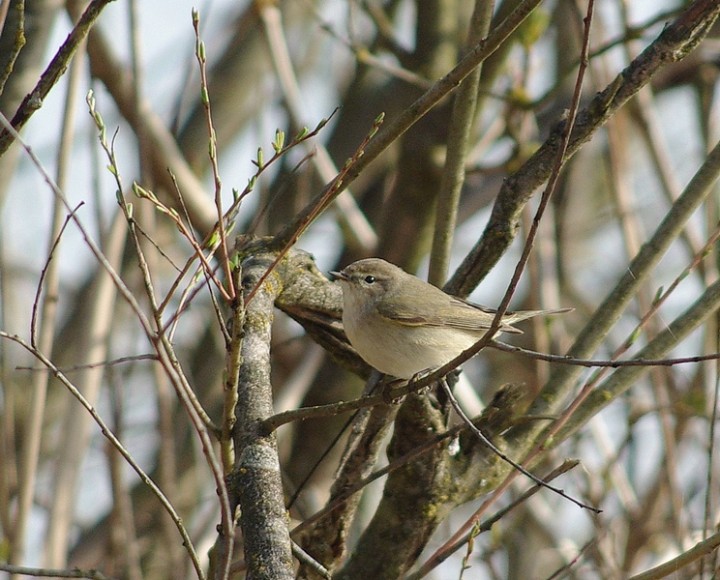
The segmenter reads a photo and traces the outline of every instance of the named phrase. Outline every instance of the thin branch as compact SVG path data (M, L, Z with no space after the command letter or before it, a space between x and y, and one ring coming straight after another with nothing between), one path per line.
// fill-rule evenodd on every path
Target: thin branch
M19 131L36 111L42 107L44 100L65 72L75 52L87 35L104 8L113 0L92 0L70 33L41 76L35 87L22 101L11 122L12 128ZM0 157L4 154L15 139L13 133L7 127L0 131Z
M636 358L629 360L604 360L580 359L565 355L555 355L542 353L493 340L489 347L506 352L520 354L536 359L553 363L573 365L584 367L619 368L640 366L645 367L668 367L683 364L690 364L714 360L720 360L720 352L688 357L654 359Z
M0 338L5 338L19 345L33 356L51 372L54 378L59 380L85 409L100 428L102 434L123 457L157 498L170 516L183 539L183 543L195 568L198 578L204 579L205 577L191 539L180 516L175 510L172 504L150 477L135 460L132 455L117 438L95 409L69 379L42 353L38 351L18 336L10 334L4 331L0 331Z
M536 484L515 499L507 506L497 512L492 516L482 522L478 522L467 534L445 550L436 552L415 572L407 576L405 580L419 580L424 577L433 569L440 565L463 546L468 545L473 538L484 532L490 531L493 525L510 512L521 505L543 488ZM581 463L577 460L566 460L561 465L554 469L542 478L545 482L551 481L573 469Z
M572 403L546 432L541 441L536 441L539 447L551 436L555 445L562 441L604 407L634 385L645 369L640 366L627 366L617 370L600 385L591 389L587 396L578 395L579 404ZM660 358L677 345L709 317L720 309L720 281L716 281L691 305L638 353L637 358Z
M674 574L678 574L679 570L716 550L720 544L720 533L715 533L706 539L698 543L690 549L667 562L641 573L630 577L629 580L658 580Z
M580 58L580 65L576 78L573 96L560 139L560 143L553 162L553 167L550 174L547 185L543 192L520 257L516 265L513 275L488 331L476 347L478 352L489 343L492 337L502 324L502 319L511 301L528 260L539 228L542 217L559 180L561 171L566 161L566 155L579 109L583 83L588 63L590 33L594 8L594 0L589 0L584 21L583 39Z
M279 6L272 2L260 2L258 6L271 58L292 124L296 127L303 126L304 109L299 86L294 70L282 25L282 14ZM348 234L350 246L357 246L362 252L368 252L377 247L378 240L377 235L349 191L342 191L337 197L338 218L343 228ZM326 182L331 182L338 171L328 151L322 144L318 144L315 153L312 157L312 162L321 179Z
M158 359L157 355L153 354L141 354L137 355L131 355L94 363L57 367L66 375L75 371L84 370L88 368L93 368L102 366L107 367L133 362L146 360L151 361L157 361ZM17 366L15 369L32 371L45 370L40 367L33 367Z
M383 122L385 116L381 114L375 120L369 132L360 144L352 156L345 164L334 180L325 187L318 203L311 211L292 224L294 229L290 231L286 228L283 233L279 234L274 241L279 245L283 244L281 248L265 273L258 281L254 288L245 296L245 304L248 305L261 285L301 236L318 216L324 211L335 198L338 192L343 189L348 173L365 155L365 148L371 141Z
M139 309L135 312L143 317L140 319L148 339L158 350L158 360L166 366L169 362L178 371L177 376L178 380L173 382L178 392L183 391L180 399L193 408L203 426L213 427L212 422L187 382L179 364L174 363L175 355L162 322L162 313L159 308L150 270L145 258L145 254L136 231L132 205L126 199L113 145L106 141L106 127L102 116L95 106L95 98L91 91L86 98L90 113L99 132L99 142L105 153L109 163L108 167L114 178L117 186L116 200L130 231L133 240L146 294L148 298L157 331L153 330L147 317ZM197 246L192 233L179 219L175 222L188 239ZM160 344L168 350L169 360L164 359L160 350ZM213 457L208 456L211 468L216 463ZM222 284L217 280L217 287L223 292ZM217 474L216 479L223 482L222 476ZM139 186L134 184L133 190L137 192ZM154 199L152 193L143 191ZM205 447L212 453L212 446ZM167 210L173 214L178 214L173 210ZM206 268L210 269L209 263ZM202 439L203 434L199 433ZM158 204L162 206L158 199Z
M60 229L52 243L47 257L40 274L33 303L30 328L31 328L31 346L37 347L38 334L37 332L39 309L41 302L41 296L46 275L51 274L50 266L60 242L69 222L72 220L75 214L84 203L79 203L71 213L67 215ZM45 321L45 316L42 320Z
M331 501L311 516L306 518L291 531L291 535L298 534L336 509L342 507L347 500L355 494L365 489L368 485L423 455L448 439L456 435L466 428L465 425L457 425L446 432L436 436L380 469L354 483L335 497Z
M391 76L411 85L427 91L432 85L431 81L415 72L375 55L370 48L358 42L352 30L350 30L350 37L346 37L333 28L333 24L323 17L316 5L310 5L319 24L320 29L328 33L332 38L345 47L354 55L358 63L372 67L384 72ZM392 40L391 25L386 19L383 23L375 17L381 8L367 3L364 7L368 16L372 19L375 27L385 46L390 46L393 53L397 54L403 50Z
M212 115L207 77L205 44L201 40L199 27L200 21L199 11L192 9L192 20L195 37L195 52L200 72L201 94L201 101L204 109L207 126L209 143L209 155L215 188L215 205L217 213L217 232L219 239L219 245L221 249L221 262L223 266L230 299L235 299L237 290L233 285L233 281L227 241L226 227L222 205L222 184L219 172L218 161L217 138Z
M109 275L118 291L134 312L146 335L157 349L159 360L176 389L186 410L194 410L192 390L174 353L172 346L164 335L156 336L150 323L134 296L111 265L79 219L71 214L74 221L85 243L101 266ZM221 513L225 514L229 513L229 503L221 468L214 456L213 446L204 423L194 412L190 411L189 416L198 434L211 471L216 479L221 496ZM22 146L54 193L70 212L71 209L64 195L44 169L34 153L23 141L20 136L4 116L0 114L0 123ZM191 555L193 563L200 578L205 578L197 559ZM187 542L186 549L195 552L191 544ZM229 526L230 517L226 517L224 525Z
M461 408L447 382L446 379L442 379L440 382L454 410L462 420L470 429L479 440L501 459L530 479L538 485L544 487L570 501L580 507L591 511L597 514L602 512L602 510L586 504L568 495L561 489L548 484L547 482L535 475L513 460L490 441L465 413Z
M321 577L329 580L333 579L331 573L297 544L294 540L291 544L293 556L305 567Z
M714 491L716 488L716 483L717 471L714 467L717 460L717 442L716 438L718 413L720 412L720 360L715 363L715 378L710 413L706 447L707 451L707 463L708 467L707 472L703 519L704 523L702 528L703 532L703 540L707 539L707 532L713 528L713 521L715 516L713 507ZM717 331L717 318L715 324L716 331L714 339L714 344L715 348L720 348L720 337Z
M363 150L363 155L344 170L342 184L328 184L319 195L299 213L293 222L289 223L277 237L281 243L288 243L299 230L327 207L334 197L350 185L370 163L380 156L387 148L421 119L446 96L456 88L463 79L475 69L477 65L488 57L504 43L510 35L543 0L523 0L506 19L493 29L489 36L477 44L451 71L438 81L418 99L395 118L390 120L367 145Z
M0 570L13 574L25 575L33 577L62 578L84 578L92 580L112 580L112 577L108 576L97 570L65 569L33 568L35 567L18 566L2 563L0 563Z
M577 115L578 120L567 147L567 157L573 155L611 117L664 67L683 58L698 45L710 29L720 13L720 5L714 0L695 0L684 9L675 21L667 25L654 41L583 108ZM551 131L548 138L519 171L505 181L497 197L488 223L481 238L457 270L446 287L451 293L463 296L468 295L494 266L513 241L521 211L534 192L546 182L555 164L566 122L562 119Z
M585 359L596 350L646 278L685 226L687 221L697 208L713 190L712 186L720 175L720 142L718 142L686 187L682 195L674 204L654 233L645 243L629 265L626 272L614 288L597 308L596 312L583 329L568 352L570 358ZM551 413L570 389L579 374L579 367L564 366L554 368L541 397L535 400L533 412L544 414Z
M35 498L35 484L41 447L43 427L46 423L48 384L48 377L43 375L32 377L31 399L22 437L22 454L19 487L19 495L13 529L14 540L11 545L10 562L19 562L23 556L27 539L26 531ZM32 346L43 352L51 352L54 344L59 302L60 274L60 263L56 253L68 224L79 208L81 203L62 220L66 210L61 200L55 195L52 205L51 228L49 234L47 258L40 275L32 308L30 336ZM72 162L71 158L72 144L75 137L75 122L78 92L84 72L82 56L85 48L82 42L78 49L78 56L71 61L67 83L60 138L58 147L56 179L60 190L67 180ZM19 5L13 9L24 11Z
M265 433L269 433L288 423L330 417L364 408L368 408L398 400L409 393L418 391L438 381L449 372L464 362L465 357L461 355L463 360L459 362L453 361L426 376L406 381L400 381L395 385L388 385L388 392L366 396L353 400L288 410L274 415L262 421L261 428ZM712 360L720 360L720 353L687 357L655 359L638 358L629 360L607 360L579 359L564 355L555 355L536 352L531 350L493 340L488 346L504 352L519 354L552 363L594 368L650 367L656 366L665 367L702 362ZM444 371L446 367L450 367L448 371Z

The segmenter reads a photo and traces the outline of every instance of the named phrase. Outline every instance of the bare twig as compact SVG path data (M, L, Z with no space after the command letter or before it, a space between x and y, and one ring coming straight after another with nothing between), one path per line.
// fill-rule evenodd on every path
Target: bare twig
M580 65L577 75L573 94L570 106L563 128L558 149L555 156L552 170L549 177L547 185L542 194L522 251L507 289L501 301L489 330L478 344L473 347L478 352L488 344L495 333L501 326L503 317L511 301L531 253L542 217L559 180L561 171L566 161L566 156L579 108L584 78L588 63L589 42L594 8L594 0L589 0L584 23L583 39L580 60Z
M678 556L660 565L639 574L633 576L628 580L658 580L662 578L666 578L670 575L677 574L680 569L691 564L701 558L711 553L720 546L720 533L715 533L706 539L698 543L690 549L684 552Z
M521 354L533 358L553 363L573 365L584 367L619 368L640 366L645 367L665 367L716 360L720 360L720 353L713 353L688 357L653 359L636 358L628 360L603 360L579 359L564 355L555 355L536 352L517 346L495 341L488 346L504 352Z
M347 174L362 158L365 153L365 148L378 130L384 119L384 115L380 114L375 120L369 132L360 144L351 158L347 160L344 166L335 178L325 187L317 204L296 223L292 224L294 229L290 230L286 229L276 237L275 243L282 246L266 273L262 276L254 288L249 292L245 298L246 305L251 301L257 290L264 281L311 224L328 206L335 198L338 192L343 189Z
M42 105L45 98L65 72L75 52L86 36L103 10L112 0L93 0L87 7L67 38L41 76L35 87L23 100L11 122L12 127L18 132L29 119ZM0 157L4 154L12 143L14 138L13 132L5 128L0 133Z
M720 5L714 0L695 0L682 11L674 22L667 25L656 39L635 59L603 90L597 93L591 101L578 113L576 126L567 145L566 156L571 156L622 106L653 78L664 66L682 59L699 44L715 21L720 11ZM519 171L505 181L498 195L489 221L481 238L462 263L446 286L446 290L461 296L468 295L494 266L513 241L520 212L536 190L546 182L554 166L566 124L563 119L551 132L550 136Z
M42 434L47 408L48 376L43 373L33 377L31 401L22 439L23 446L19 486L19 497L13 530L15 541L11 544L10 563L19 563L25 550L26 534L35 495L35 482L40 454ZM65 209L61 200L55 196L52 205L51 231L46 261L41 272L33 305L30 327L30 338L32 346L43 352L50 352L53 347L57 322L58 303L60 283L60 264L56 252L68 224L80 205L63 220ZM60 142L57 155L57 186L61 189L67 180L71 163L70 153L75 135L75 112L79 88L83 72L82 59L76 58L70 63ZM83 55L83 43L79 47L78 57Z
M460 82L475 69L477 65L494 52L541 2L541 0L523 0L505 20L495 27L487 38L480 42L458 63L456 67L436 83L418 99L395 118L389 121L384 127L363 149L363 155L349 167L342 169L343 177L342 184L331 183L314 199L297 216L278 236L278 240L285 243L293 239L296 233L328 206L332 199L352 183L367 166L378 157L395 141L421 119L446 96L457 87Z
M51 273L50 266L52 262L65 230L72 217L83 204L79 204L65 219L57 235L51 244L46 261L42 269L38 280L32 312L30 328L31 340L31 345L37 348L37 333L39 308L42 303L41 298L46 274ZM46 319L44 315L42 319L45 323Z
M270 2L263 2L258 4L263 27L268 43L268 47L292 124L296 127L301 127L304 123L303 105L299 85L297 81L282 25L282 15L279 6ZM348 234L350 244L359 247L364 252L370 252L378 245L377 235L365 216L358 207L350 191L339 192L336 200L339 221ZM327 149L319 142L311 159L322 181L331 182L338 171Z
M199 578L204 579L205 577L191 539L180 516L175 510L172 504L149 476L135 460L133 456L116 437L112 431L95 409L75 386L44 354L38 351L18 336L0 330L0 338L5 338L19 345L33 356L49 370L55 378L59 380L87 411L100 428L101 432L111 444L123 457L158 499L163 507L171 517L183 540L184 545L192 561Z
M13 574L25 575L33 577L60 578L84 578L92 580L112 580L110 577L97 570L63 569L38 568L12 565L3 563L0 563L0 570Z
M199 28L200 20L199 12L193 8L192 15L192 21L196 40L195 51L200 71L201 93L201 101L204 108L208 131L209 147L209 155L215 188L215 203L217 214L217 231L221 253L221 261L228 286L228 293L230 300L235 298L237 290L233 285L233 277L231 271L230 255L228 249L225 219L222 203L222 184L219 172L217 153L217 138L212 116L208 86L206 66L206 55L205 44L201 41Z
M446 379L442 379L440 382L454 410L463 421L483 444L504 461L540 486L548 489L584 509L589 510L595 513L600 513L603 511L588 505L568 495L561 489L550 485L545 481L535 475L513 460L490 441L465 413L460 406L448 384Z
M436 552L415 572L407 576L407 580L420 580L464 545L468 545L469 550L471 539L484 532L490 531L493 525L510 512L521 505L543 488L541 485L535 485L526 491L508 505L492 516L474 526L471 531L445 550ZM549 482L575 468L580 462L576 460L566 460L559 466L546 475L542 477L542 481Z

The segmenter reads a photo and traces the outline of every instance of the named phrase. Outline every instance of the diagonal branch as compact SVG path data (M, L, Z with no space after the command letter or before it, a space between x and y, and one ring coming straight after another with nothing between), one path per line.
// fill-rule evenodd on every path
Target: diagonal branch
M660 69L682 59L700 43L720 13L720 4L715 0L696 0L683 11L674 22L668 25L659 36L612 81L604 91L598 93L587 106L578 113L574 129L570 137L564 159L568 158L578 151L611 116L649 82ZM467 256L446 287L449 292L460 295L468 295L494 266L512 242L516 233L522 209L536 191L549 177L563 143L563 132L567 121L563 120L556 125L549 137L519 171L505 181L498 195L489 221L480 240Z
M88 6L42 75L35 87L23 100L11 121L13 127L17 132L25 125L30 118L42 105L44 100L66 71L70 61L78 47L87 35L102 11L112 0L93 0ZM13 135L6 128L0 131L0 157L6 152L14 140Z

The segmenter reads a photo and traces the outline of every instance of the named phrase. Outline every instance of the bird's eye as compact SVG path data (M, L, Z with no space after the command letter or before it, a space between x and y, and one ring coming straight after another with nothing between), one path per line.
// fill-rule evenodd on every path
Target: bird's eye
M371 275L368 275L364 277L364 282L368 284L373 284L376 280L376 278L375 277Z

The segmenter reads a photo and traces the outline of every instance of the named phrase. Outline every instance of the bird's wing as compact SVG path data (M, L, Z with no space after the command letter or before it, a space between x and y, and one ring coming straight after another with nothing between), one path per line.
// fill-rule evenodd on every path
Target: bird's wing
M412 306L402 306L391 300L386 300L377 307L379 314L386 318L407 326L442 326L475 332L490 328L495 312L441 292L443 300L434 300L434 308L424 308L420 306L418 300L413 301ZM500 330L509 333L522 333L522 331L507 324L501 324ZM440 293L436 297L440 297Z

